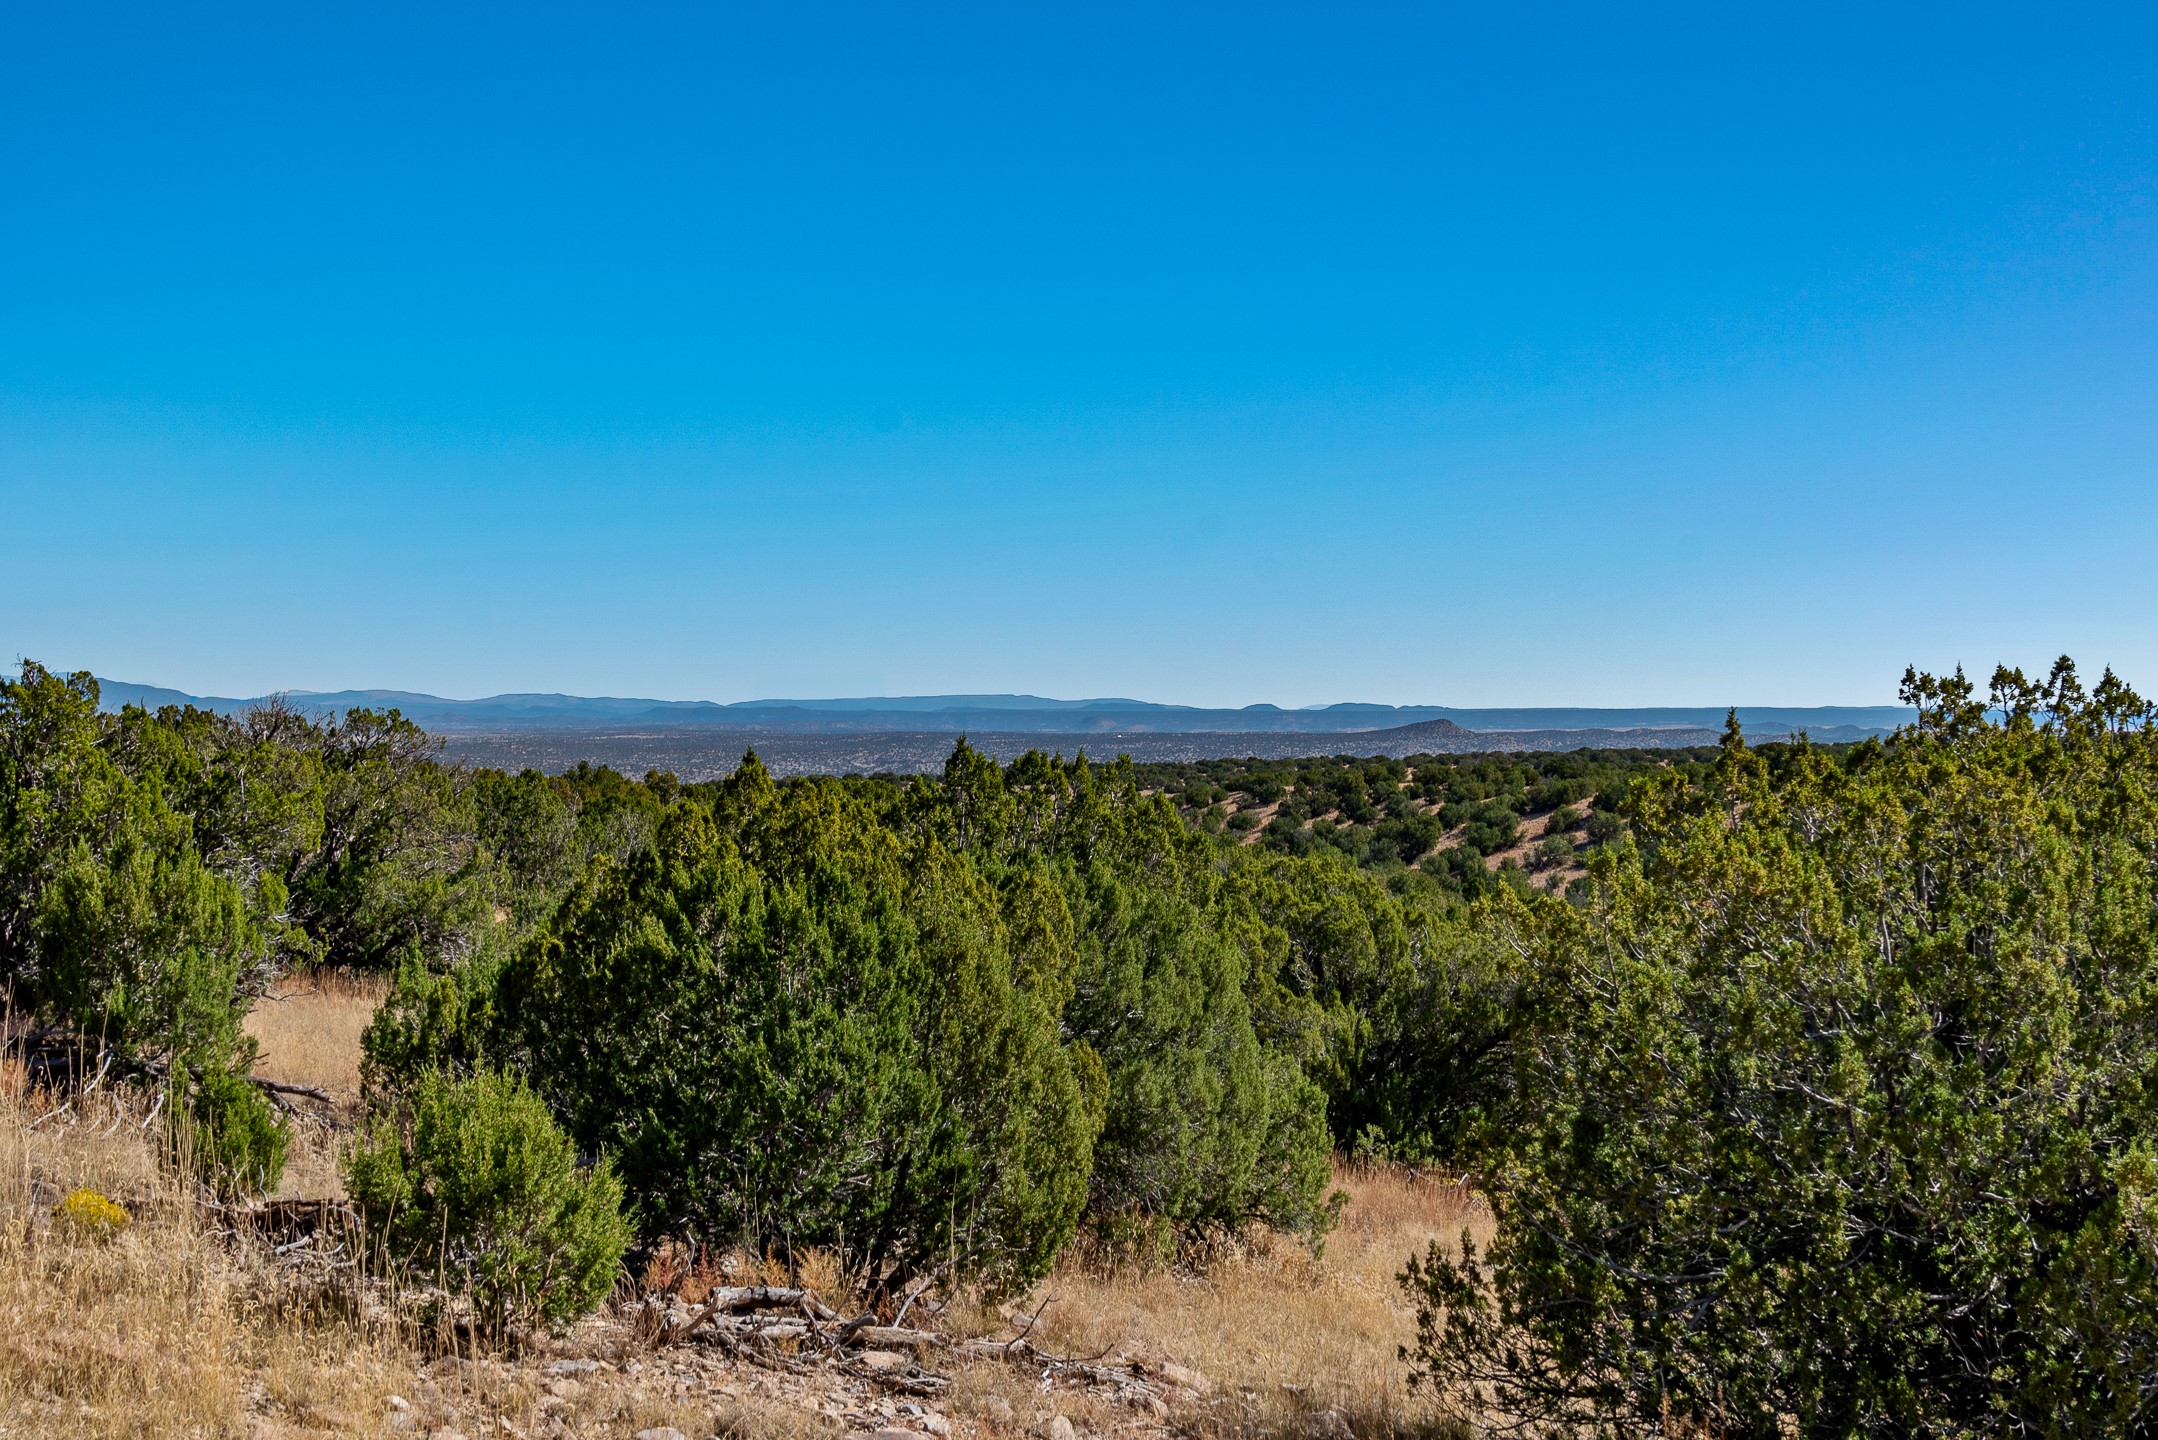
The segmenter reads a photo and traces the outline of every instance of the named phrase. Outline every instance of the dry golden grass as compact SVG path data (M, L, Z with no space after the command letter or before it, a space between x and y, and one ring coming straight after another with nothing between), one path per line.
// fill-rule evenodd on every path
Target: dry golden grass
M246 1032L259 1042L262 1050L255 1072L271 1079L356 1096L360 1085L360 1039L388 987L381 977L354 977L326 971L282 981L253 1008L245 1023Z
M250 1011L244 1028L261 1045L255 1073L269 1079L317 1088L338 1098L331 1117L324 1117L310 1105L298 1105L281 1195L292 1197L342 1197L343 1189L337 1165L338 1134L326 1121L333 1118L349 1121L359 1104L361 1037L388 987L383 978L325 971L291 977L279 984Z
M158 1121L137 1096L94 1094L61 1107L45 1091L23 1091L19 1071L0 1077L0 1437L59 1436L161 1440L289 1440L323 1436L534 1435L627 1436L658 1422L699 1429L696 1410L671 1394L600 1390L568 1412L575 1424L549 1426L536 1362L513 1366L457 1352L430 1360L442 1347L408 1323L361 1318L351 1287L326 1287L277 1262L260 1242L220 1231L217 1216L161 1159ZM79 1186L94 1189L124 1206L130 1221L109 1239L53 1219L54 1203Z
M44 1091L24 1091L18 1073L0 1091L0 1435L62 1435L94 1437L245 1437L250 1440L320 1432L328 1408L375 1423L386 1413L384 1399L407 1375L392 1339L349 1324L309 1321L254 1272L247 1254L212 1232L193 1198L160 1161L158 1120L131 1097L94 1093L62 1108ZM126 1228L107 1239L52 1221L54 1200L80 1186L111 1197L130 1213Z
M1175 1416L1177 1428L1203 1434L1403 1436L1442 1429L1424 1396L1411 1393L1398 1348L1415 1337L1415 1308L1397 1281L1405 1262L1437 1239L1453 1241L1466 1225L1482 1244L1489 1240L1490 1215L1461 1188L1398 1170L1337 1167L1336 1183L1349 1197L1338 1227L1318 1255L1294 1241L1269 1237L1215 1258L1200 1273L1109 1271L1068 1260L1028 1304L1042 1306L1036 1334L1046 1348L1069 1355L1113 1354L1188 1367L1211 1381L1203 1401ZM963 1379L961 1404L977 1413L1011 1407L1018 1425L1046 1418L1052 1398L991 1371L978 1370ZM1080 1428L1112 1429L1113 1416L1092 1413L1082 1398L1057 1397Z

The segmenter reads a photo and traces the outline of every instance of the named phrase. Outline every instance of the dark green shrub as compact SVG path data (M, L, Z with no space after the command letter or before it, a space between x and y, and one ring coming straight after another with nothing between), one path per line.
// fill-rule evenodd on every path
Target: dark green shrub
M484 1071L462 1080L438 1075L418 1080L395 1111L377 1117L348 1154L344 1167L348 1188L374 1235L407 1273L420 1280L437 1279L470 1298L482 1321L497 1330L563 1323L596 1307L611 1288L630 1234L621 1212L622 1188L604 1160L587 1171L579 1168L573 1146L535 1095L519 1080Z
M1549 779L1531 786L1526 796L1526 813L1535 814L1584 799L1591 793L1593 787L1587 779L1575 777Z
M471 797L476 835L496 865L500 880L500 898L522 922L536 921L577 876L584 858L579 840L577 814L557 782L529 768L514 776L485 770L472 778Z
M387 970L411 947L435 955L460 948L491 926L493 897L499 879L475 833L471 799L457 773L436 762L439 743L397 712L355 709L333 723L288 726L284 747L295 761L303 763L312 821L283 863L291 877L289 910L309 938L317 963L338 967Z
M1313 838L1354 863L1361 862L1366 856L1372 832L1366 828L1354 825L1338 825L1330 821L1320 821L1313 827Z
M221 1195L260 1195L275 1189L281 1179L290 1134L260 1090L240 1073L216 1065L205 1069L188 1094L182 1078L178 1092L170 1096L176 1149Z
M1481 853L1457 846L1432 851L1419 862L1419 868L1426 873L1456 882L1466 873L1482 871Z
M496 1003L497 982L508 955L488 944L459 964L436 971L414 950L401 957L393 983L362 1037L362 1082L371 1100L389 1101L405 1086L438 1072L461 1077L503 1063L505 1041L499 1030Z
M1262 844L1271 851L1295 855L1309 854L1315 844L1313 835L1294 819L1277 814L1262 833Z
M1427 815L1412 815L1408 817L1382 822L1375 830L1373 847L1398 856L1403 864L1413 864L1436 845L1443 833L1440 820Z
M1099 1214L1134 1212L1186 1227L1241 1225L1255 1219L1304 1234L1323 1230L1329 1150L1323 1094L1293 1058L1258 1041L1245 990L1244 957L1232 940L1182 895L1099 864L1064 873L1080 948L1076 991L1065 1012L1065 1030L1103 1056L1109 1085L1107 1119L1096 1154L1089 1204Z
M209 872L191 846L158 847L130 825L102 860L78 840L40 896L38 967L30 995L39 1008L58 1015L125 1055L216 1068L226 1065L241 1046L239 1027L248 1005L241 981L262 956L263 944L237 884Z
M1239 1227L1259 1220L1312 1235L1324 1227L1328 1148L1323 1091L1306 1076L1297 1042L1258 1033L1251 996L1274 978L1249 973L1238 937L1245 924L1223 887L1221 849L1189 829L1169 806L1141 796L1128 762L1100 770L1031 753L1001 772L962 745L947 766L940 805L974 816L1004 818L972 828L968 854L990 874L1025 873L1045 876L1065 898L1075 953L1069 1002L1061 1007L1062 1034L1099 1059L1107 1086L1107 1121L1093 1153L1092 1215L1139 1214L1173 1228ZM941 835L960 833L934 806L913 819ZM1360 848L1369 831L1332 832ZM1235 847L1234 856L1257 855L1257 847Z
M1070 916L1042 910L1040 886L999 892L934 840L906 843L829 781L777 790L752 759L719 801L732 833L721 837L698 807L678 803L653 850L622 865L599 864L499 980L494 999L506 1047L581 1144L616 1156L647 1237L688 1230L706 1241L782 1251L809 1245L837 1247L874 1284L895 1284L939 1268L1002 1287L1042 1275L1078 1222L1101 1116L1103 1074L1088 1050L1060 1043L1051 1006L1071 981ZM970 823L992 824L998 808L990 805Z
M2158 1196L2149 1138L2158 1131L2158 1029L2151 1012L2158 957L2158 733L2151 709L2110 676L2088 695L2065 662L2044 685L2004 671L1985 702L1962 680L1906 679L1918 724L1843 761L1800 744L1768 766L1733 734L1702 784L1676 772L1634 791L1637 844L1604 851L1583 903L1503 901L1501 938L1531 963L1508 1048L1513 1073L1464 1160L1487 1178L1498 1229L1489 1251L1433 1252L1412 1274L1425 1302L1418 1350L1425 1372L1466 1407L1551 1433L1779 1435L1790 1429L1833 1436L2138 1435L2149 1432L2158 1355L2158 1253L2148 1241Z
M1545 836L1535 848L1532 859L1536 869L1547 869L1564 865L1573 859L1575 852L1573 844L1562 834Z
M1512 846L1518 837L1519 818L1513 811L1496 802L1487 802L1477 806L1464 831L1463 843L1486 855L1495 854Z
M174 1146L222 1193L258 1192L275 1186L281 1174L287 1133L259 1091L245 1079L256 1052L240 1031L251 997L270 971L273 945L262 916L283 902L275 876L256 876L253 897L240 880L214 871L194 840L195 822L169 805L168 789L201 802L204 833L220 844L251 827L234 805L204 798L218 786L184 772L199 759L190 745L213 747L221 723L196 711L153 726L139 710L117 718L99 715L97 684L84 674L61 679L26 661L19 681L0 681L0 971L13 1003L80 1032L86 1049L106 1051L123 1075L161 1077L169 1095L165 1123Z
M1230 869L1225 908L1238 919L1234 929L1249 958L1254 1012L1261 1032L1295 1055L1328 1094L1328 1118L1336 1147L1427 1159L1448 1159L1462 1132L1486 1116L1511 1081L1506 1057L1521 969L1515 957L1445 898L1443 887L1422 880L1392 885L1340 862L1291 861L1260 854L1239 855ZM1450 851L1431 857L1425 873L1442 866Z
M1563 805L1551 813L1546 824L1546 833L1553 835L1563 834L1580 828L1583 823L1583 815L1570 805Z

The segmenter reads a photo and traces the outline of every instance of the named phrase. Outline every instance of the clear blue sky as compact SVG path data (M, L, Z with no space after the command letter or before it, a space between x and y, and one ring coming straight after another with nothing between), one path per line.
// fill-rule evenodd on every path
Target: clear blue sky
M1793 703L1886 701L1904 664L2042 664L2061 650L2158 686L2158 9L2139 7L1379 7L410 7L283 4L256 8L14 6L0 48L0 650L209 693L383 685L462 695L525 689L703 698L1008 690L1198 702Z

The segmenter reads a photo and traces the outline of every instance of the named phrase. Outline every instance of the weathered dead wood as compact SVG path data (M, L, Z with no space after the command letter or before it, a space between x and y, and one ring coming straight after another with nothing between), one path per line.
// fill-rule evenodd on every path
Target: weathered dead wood
M998 1359L1039 1373L1043 1380L1073 1379L1085 1384L1113 1388L1120 1396L1153 1409L1162 1405L1165 1373L1172 1370L1189 1377L1193 1383L1180 1388L1204 1389L1204 1378L1175 1366L1159 1366L1152 1375L1144 1363L1132 1361L1102 1363L1104 1356L1076 1357L1061 1356L1042 1350L1022 1335L1003 1341L981 1338L964 1341L953 1347L962 1355L979 1359Z
M924 1357L938 1352L966 1359L992 1359L1036 1372L1044 1382L1074 1384L1109 1393L1158 1417L1167 1413L1165 1395L1205 1386L1204 1378L1182 1371L1189 1385L1170 1375L1177 1366L1150 1367L1141 1361L1104 1361L1104 1356L1062 1356L1043 1350L1022 1334L1003 1340L981 1338L956 1340L933 1331L878 1323L872 1312L835 1325L836 1315L805 1289L761 1287L720 1287L693 1313L656 1295L645 1302L645 1316L659 1318L656 1329L647 1331L653 1349L698 1335L735 1357L766 1368L802 1375L834 1369L892 1391L925 1398L949 1394L953 1379L923 1366Z
M718 1313L737 1313L756 1310L798 1308L806 1304L817 1303L814 1293L806 1289L768 1286L718 1286L707 1295L706 1308Z
M914 1396L930 1397L947 1393L952 1387L951 1377L923 1370L901 1371L877 1368L863 1363L858 1359L844 1366L845 1372L880 1386Z
M934 1332L895 1326L869 1325L855 1332L855 1338L866 1346L880 1348L898 1348L918 1351L944 1345L944 1337Z
M742 1338L764 1341L797 1340L809 1337L814 1331L811 1322L799 1319L776 1320L759 1318L754 1319L726 1316L720 1316L707 1323L714 1332Z
M807 1323L795 1325L800 1335L822 1335L816 1322L837 1319L837 1314L824 1305L813 1292L803 1288L764 1286L715 1286L697 1312L679 1321L667 1312L658 1296L646 1301L647 1306L658 1309L659 1318L650 1342L654 1349L684 1341L721 1317L751 1312L794 1309L805 1316Z
M249 1076L250 1083L272 1095L283 1096L299 1096L328 1105L336 1105L337 1097L319 1088L277 1081L257 1076Z
M67 1026L47 1026L27 1030L5 1038L5 1046L24 1065L33 1084L52 1089L91 1093L109 1076L118 1080L150 1079L163 1084L171 1078L169 1062L153 1058L124 1056L119 1050ZM271 1097L300 1097L333 1107L339 1098L323 1089L250 1075L244 1078ZM94 1073L77 1083L83 1071L94 1063Z

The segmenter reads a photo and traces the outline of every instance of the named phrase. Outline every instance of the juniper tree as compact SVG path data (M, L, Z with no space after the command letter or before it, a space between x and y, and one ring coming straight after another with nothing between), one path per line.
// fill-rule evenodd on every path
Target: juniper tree
M1498 1225L1489 1252L1434 1250L1409 1276L1426 1301L1417 1356L1426 1377L1480 1410L1603 1433L1774 1435L1794 1416L1806 1435L2144 1435L2158 1422L2158 1085L2158 739L2150 707L2111 675L2087 693L2065 660L2041 683L2004 669L1983 701L1964 678L1905 677L1916 724L1839 760L1802 744L1767 762L1732 728L1703 784L1674 775L1634 795L1632 842L1597 858L1589 903L1499 901L1492 919L1537 976L1520 1002L1510 1102L1493 1106L1477 1152Z

